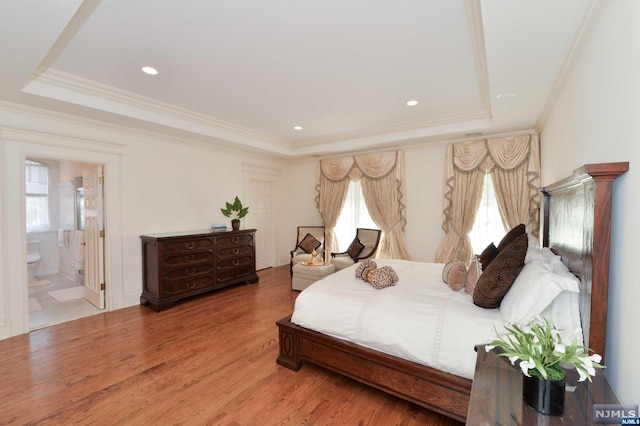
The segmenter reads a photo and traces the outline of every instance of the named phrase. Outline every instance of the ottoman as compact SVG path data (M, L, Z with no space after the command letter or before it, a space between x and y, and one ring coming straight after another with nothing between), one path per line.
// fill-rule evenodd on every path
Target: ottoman
M293 273L292 280L292 289L295 290L302 291L303 290L313 283L335 272L335 267L331 264L328 265L314 266L299 264L295 264L292 269Z

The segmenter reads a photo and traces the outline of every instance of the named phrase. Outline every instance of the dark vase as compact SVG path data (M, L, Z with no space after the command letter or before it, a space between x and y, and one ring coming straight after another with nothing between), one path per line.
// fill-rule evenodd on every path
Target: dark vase
M529 377L523 376L523 400L527 405L544 414L553 415L561 415L564 409L565 391L565 379L557 380L547 380L533 376Z
M231 221L232 229L234 231L238 231L240 226L240 220L235 219Z

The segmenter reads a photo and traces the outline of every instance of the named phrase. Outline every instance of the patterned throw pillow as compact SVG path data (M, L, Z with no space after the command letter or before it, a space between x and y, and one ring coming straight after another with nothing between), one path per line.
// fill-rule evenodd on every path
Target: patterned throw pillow
M476 286L477 281L482 273L482 270L479 259L476 255L474 257L467 271L464 280L465 293L469 294L473 294Z
M464 287L465 283L465 278L467 269L464 262L458 261L451 261L446 264L443 269L442 276L443 281L448 284L453 291L458 291Z
M494 309L499 307L503 299L524 266L524 261L528 245L528 237L526 233L516 238L500 252L478 279L473 295L473 302L478 306L489 309Z
M513 241L518 237L526 233L526 229L524 224L519 224L510 230L502 239L497 246L498 252L501 252L505 248Z
M351 258L355 261L357 261L357 256L361 253L364 248L364 245L360 242L358 238L355 238L353 242L352 242L347 250L347 252Z
M369 270L374 270L378 267L375 261L368 259L363 262L359 263L356 269L355 273L355 277L366 281L366 277Z
M370 271L367 275L367 281L376 289L382 289L390 286L394 286L398 279L396 272L389 266L384 266L384 267Z
M485 270L489 265L492 260L497 256L499 252L496 246L495 246L493 242L486 247L480 255L479 259L482 270Z
M312 251L317 249L321 244L322 243L315 238L315 237L308 233L298 245L298 247L299 247L307 253L311 253Z

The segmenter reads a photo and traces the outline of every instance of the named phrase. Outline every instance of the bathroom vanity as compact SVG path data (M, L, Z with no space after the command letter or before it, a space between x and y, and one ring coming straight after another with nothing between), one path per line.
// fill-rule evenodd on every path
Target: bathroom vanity
M142 235L143 290L140 300L141 305L148 304L155 312L169 308L178 300L240 283L258 283L258 278L255 267L255 229L226 232L195 231Z

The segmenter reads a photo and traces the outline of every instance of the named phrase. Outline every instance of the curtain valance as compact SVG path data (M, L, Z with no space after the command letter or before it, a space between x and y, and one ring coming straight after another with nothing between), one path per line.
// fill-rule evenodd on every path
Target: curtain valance
M344 179L348 176L350 180L356 181L360 179L363 175L373 179L382 178L394 170L397 162L398 152L394 151L393 152L375 153L334 159L320 160L320 166L321 172L327 179L336 181Z
M401 150L381 153L374 153L320 161L316 200L317 206L326 228L328 229L326 246L333 252L335 237L334 229L347 192L349 181L361 181L364 199L372 219L383 232L377 256L384 258L410 259L404 236L406 221L405 211L404 154Z
M530 154L532 150L531 135L525 135L516 137L480 140L469 143L465 143L453 144L453 163L456 168L462 171L468 171L479 169L484 172L489 172L496 166L504 170L510 170L518 167L531 158Z

